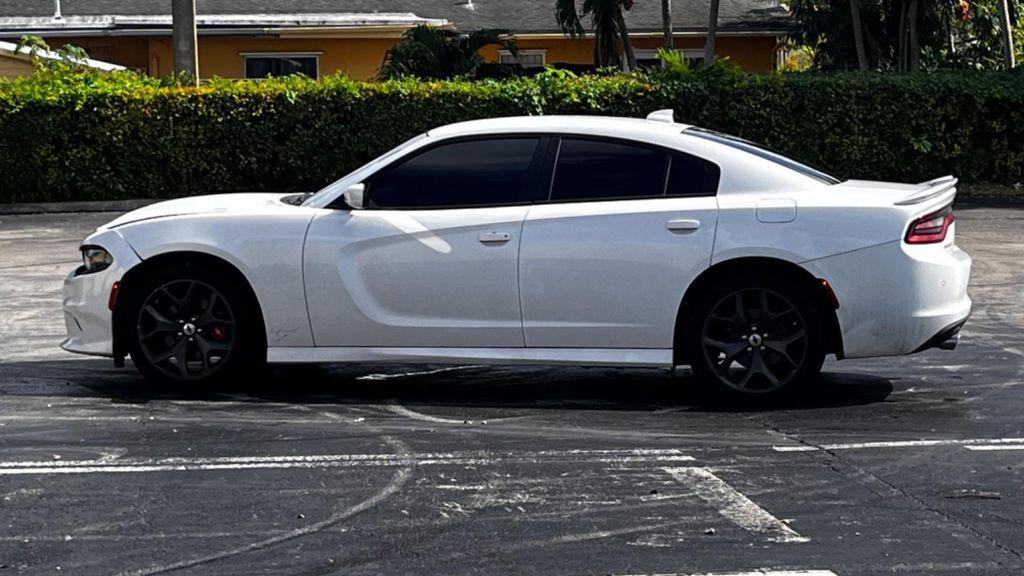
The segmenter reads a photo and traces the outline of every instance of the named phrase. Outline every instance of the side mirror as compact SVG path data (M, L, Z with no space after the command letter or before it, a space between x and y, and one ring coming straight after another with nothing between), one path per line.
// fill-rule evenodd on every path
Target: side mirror
M346 190L343 195L345 203L352 209L364 209L364 201L365 183L359 183L353 185Z

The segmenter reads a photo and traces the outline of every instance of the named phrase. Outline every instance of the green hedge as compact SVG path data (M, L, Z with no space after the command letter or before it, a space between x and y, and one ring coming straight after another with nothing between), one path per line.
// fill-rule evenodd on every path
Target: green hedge
M365 83L334 76L315 81L296 78L258 82L217 81L197 89L163 86L160 81L129 74L60 76L43 72L32 78L0 82L0 202L120 199L234 191L316 189L407 138L439 125L475 118L528 114L600 114L641 117L657 108L675 108L677 120L723 131L765 144L841 177L917 182L952 172L966 182L1016 183L1024 180L1024 73L961 73L901 75L871 73L768 75L721 73L644 76L597 76L574 78L556 72L505 81L422 82L413 80Z

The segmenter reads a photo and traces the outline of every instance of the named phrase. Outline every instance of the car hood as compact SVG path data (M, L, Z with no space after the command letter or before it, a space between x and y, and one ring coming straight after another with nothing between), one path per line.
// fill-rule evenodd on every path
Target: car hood
M199 196L169 200L149 205L127 213L105 224L101 229L109 229L140 221L177 216L232 213L264 213L289 208L290 205L283 203L280 199L293 194L271 193L240 193L238 194L223 194Z

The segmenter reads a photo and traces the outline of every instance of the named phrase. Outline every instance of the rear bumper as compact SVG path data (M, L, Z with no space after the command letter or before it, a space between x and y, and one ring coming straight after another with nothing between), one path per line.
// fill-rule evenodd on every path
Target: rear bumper
M959 337L959 331L970 315L972 302L967 293L972 258L952 243L929 245L907 245L900 241L889 243L804 263L812 273L829 280L840 302L837 312L846 358L904 355L931 348L953 349Z
M98 356L113 356L112 313L108 306L112 285L123 277L126 271L140 262L139 258L126 242L115 231L104 231L88 238L86 243L103 247L113 256L114 263L106 269L92 274L78 275L73 271L66 277L63 287L63 307L67 336L60 345L65 351Z

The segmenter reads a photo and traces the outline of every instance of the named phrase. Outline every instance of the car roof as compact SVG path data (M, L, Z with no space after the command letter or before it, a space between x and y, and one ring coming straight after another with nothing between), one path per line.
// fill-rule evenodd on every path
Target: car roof
M430 130L427 134L431 137L446 138L460 136L524 132L589 134L600 135L613 133L620 136L631 137L642 140L653 135L677 135L691 126L684 124L634 118L594 116L549 115L551 116L527 116L496 118L468 121L447 125Z

